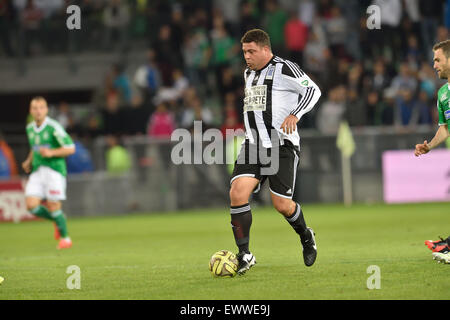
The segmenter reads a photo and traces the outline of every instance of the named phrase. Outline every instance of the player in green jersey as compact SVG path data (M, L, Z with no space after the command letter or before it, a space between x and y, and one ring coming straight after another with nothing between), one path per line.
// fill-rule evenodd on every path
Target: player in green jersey
M450 40L446 40L438 43L433 47L434 55L434 68L437 72L440 79L447 79L448 81L439 89L438 94L437 104L439 119L439 127L433 139L428 143L426 139L423 144L417 144L415 148L415 157L428 153L432 149L444 142L450 135ZM433 251L433 258L441 262L450 263L450 235L448 238L435 241L429 240L425 241L425 245L431 250Z
M42 97L34 97L30 103L30 113L34 121L29 124L26 129L27 135L31 150L27 158L22 165L25 172L31 174L27 183L25 191L27 208L33 215L53 221L55 225L55 239L59 240L58 249L71 248L72 242L67 231L66 219L62 210L62 206L61 201L66 199L66 177L67 173L65 160L64 158L75 152L75 147L70 137L59 123L47 116L48 112L48 106L46 100ZM46 201L46 206L42 205L44 198Z
M450 39L437 44L433 47L434 55L434 68L437 72L440 79L446 79L449 81L441 87L438 92L437 106L439 117L439 127L433 139L428 143L426 139L423 144L417 144L415 147L415 156L419 156L427 153L432 149L444 142L450 135Z

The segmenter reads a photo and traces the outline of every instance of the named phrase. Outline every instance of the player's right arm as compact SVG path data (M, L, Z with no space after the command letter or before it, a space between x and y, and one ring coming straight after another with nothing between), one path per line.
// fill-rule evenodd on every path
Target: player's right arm
M415 155L416 157L427 153L432 149L436 147L445 141L450 135L447 124L443 124L445 125L440 125L433 139L428 143L426 139L423 144L416 144L415 151Z
M26 173L30 173L31 171L33 156L33 151L31 150L28 155L25 161L22 163L22 167L23 169Z

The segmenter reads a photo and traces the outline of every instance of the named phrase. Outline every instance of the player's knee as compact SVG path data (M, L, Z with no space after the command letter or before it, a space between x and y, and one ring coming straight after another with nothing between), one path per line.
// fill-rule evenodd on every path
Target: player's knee
M293 210L292 201L289 199L281 199L281 198L273 201L274 208L280 213L284 215L285 216L287 216L291 214Z
M40 200L31 198L27 198L26 201L26 206L28 211L31 211L40 205Z
M239 184L233 183L230 189L230 194L229 192L230 199L232 204L238 205L247 203L249 198L248 191L243 186Z
M53 212L61 209L61 203L59 202L50 202L50 200L47 204L47 207L50 212Z

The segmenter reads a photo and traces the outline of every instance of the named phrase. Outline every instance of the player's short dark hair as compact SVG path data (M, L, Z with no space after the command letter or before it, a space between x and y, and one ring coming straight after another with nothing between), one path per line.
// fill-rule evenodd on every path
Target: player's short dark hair
M447 59L450 58L450 40L446 40L438 43L433 46L433 51L435 51L439 49L443 49L442 50Z
M241 43L247 43L254 42L258 45L261 46L267 46L271 48L270 38L268 34L263 30L259 29L254 29L247 31L241 39Z

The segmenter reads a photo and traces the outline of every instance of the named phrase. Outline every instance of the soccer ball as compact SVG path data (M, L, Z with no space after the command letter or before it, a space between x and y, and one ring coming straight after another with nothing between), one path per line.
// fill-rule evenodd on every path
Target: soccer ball
M213 254L210 260L209 265L209 269L212 274L217 277L234 277L238 269L238 261L236 255L230 251L226 250L222 250Z

